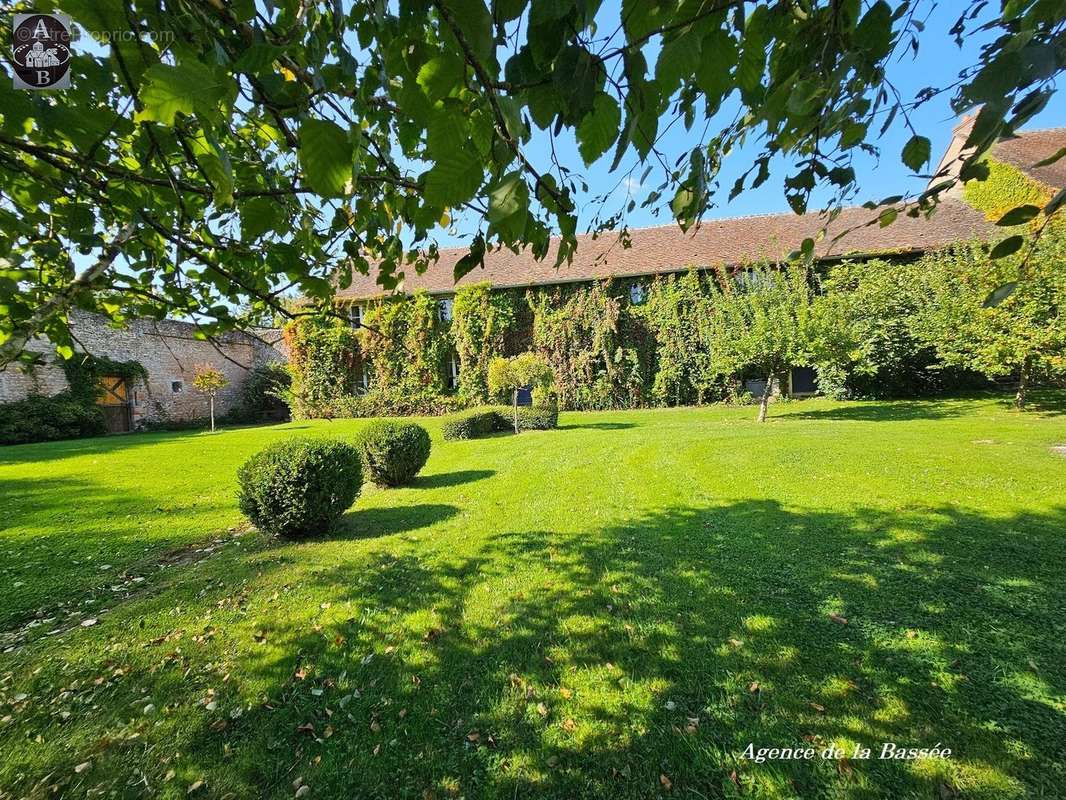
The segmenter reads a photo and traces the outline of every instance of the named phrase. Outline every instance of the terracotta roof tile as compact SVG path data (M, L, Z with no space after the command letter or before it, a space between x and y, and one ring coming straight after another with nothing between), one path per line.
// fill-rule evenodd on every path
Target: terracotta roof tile
M1028 175L1055 190L1066 188L1066 156L1049 166L1035 167L1035 164L1053 155L1066 146L1066 128L1051 129L1023 132L1011 138L1002 140L995 145L992 152L993 158L1016 167Z
M578 236L578 247L572 264L554 268L555 238L547 258L538 262L527 252L515 254L503 249L486 255L484 269L476 269L456 284L452 281L454 264L468 251L464 248L441 249L439 260L419 276L411 268L401 285L402 292L424 289L434 294L452 293L456 287L486 281L497 287L515 287L665 273L684 270L691 266L732 265L763 259L779 260L798 249L804 239L816 236L826 222L819 214L796 215L788 213L710 220L685 234L676 225L630 230L631 247L625 249L614 233ZM876 212L859 207L846 208L829 227L829 236L815 246L819 258L906 252L919 253L955 242L988 235L992 226L976 211L957 200L945 199L932 218L913 218L901 214L892 225L881 228L876 222ZM343 298L360 299L384 295L373 270L368 276L356 275L351 286L338 294ZM839 242L830 241L837 233L851 230Z

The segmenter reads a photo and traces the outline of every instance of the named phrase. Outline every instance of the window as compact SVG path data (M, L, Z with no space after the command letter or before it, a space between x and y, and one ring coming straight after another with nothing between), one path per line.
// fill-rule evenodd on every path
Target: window
M353 327L357 327L361 325L363 321L364 311L364 307L360 304L353 304L349 306L348 317Z
M631 304L640 305L646 302L647 298L647 289L642 283L635 283L630 286L629 292Z
M451 298L438 300L438 309L440 321L445 322L450 322L452 319L452 308L453 302Z
M450 390L454 390L458 389L459 371L459 365L456 353L452 353L450 357L448 368L449 368L448 377L448 387Z
M373 378L371 366L369 363L364 363L362 368L361 377L361 385L364 390L368 390L372 383L372 378Z
M183 382L179 380L175 380L171 382L171 387L172 393L180 393L183 389Z

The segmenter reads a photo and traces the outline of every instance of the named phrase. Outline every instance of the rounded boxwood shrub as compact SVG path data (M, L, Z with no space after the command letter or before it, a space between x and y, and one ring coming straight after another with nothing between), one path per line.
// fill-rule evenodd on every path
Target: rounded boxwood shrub
M239 505L242 512L261 530L284 537L300 538L328 532L359 495L363 481L362 463L359 451L348 443L338 440L295 437L271 445L250 457L239 470Z
M430 436L424 428L416 424L388 421L377 421L368 425L358 438L357 445L362 454L367 477L379 486L390 487L400 486L410 483L424 466L429 456L431 448Z

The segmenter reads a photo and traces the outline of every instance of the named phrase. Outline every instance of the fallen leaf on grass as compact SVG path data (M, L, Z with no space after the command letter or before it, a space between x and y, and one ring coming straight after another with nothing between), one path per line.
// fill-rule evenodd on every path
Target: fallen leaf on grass
M830 613L829 618L833 621L841 625L848 625L849 623L847 619L839 615Z
M809 704L811 708L820 713L825 713L826 710L824 706L814 702L810 702Z
M749 692L754 693L758 692L760 689L760 685L758 681L754 681L749 684L748 688Z
M74 770L76 774L81 774L87 771L91 768L91 762L87 761L75 766Z
M196 792L204 786L204 780L198 780L191 785L187 791L187 795L190 795Z
M666 791L670 791L672 788L672 782L668 776L664 774L660 774L659 780L661 784Z
M571 732L576 729L576 723L572 719L568 718L562 723L562 726L566 731Z

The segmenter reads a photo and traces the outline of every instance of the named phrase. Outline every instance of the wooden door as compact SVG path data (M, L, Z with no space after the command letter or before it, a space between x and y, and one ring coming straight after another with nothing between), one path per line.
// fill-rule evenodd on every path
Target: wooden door
M103 413L109 432L114 433L127 432L131 430L132 412L128 394L128 389L125 379L117 376L100 376L99 381L100 394L97 399L97 403Z

